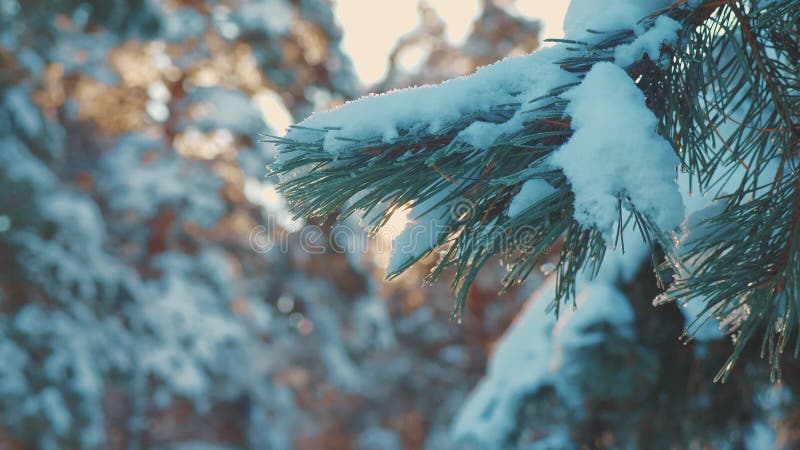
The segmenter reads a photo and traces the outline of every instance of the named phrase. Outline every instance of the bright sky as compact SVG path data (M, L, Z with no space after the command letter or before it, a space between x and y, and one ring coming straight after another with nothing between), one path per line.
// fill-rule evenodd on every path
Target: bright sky
M380 81L386 69L387 58L398 37L414 29L418 22L417 5L419 0L336 0L337 15L344 31L343 48L352 58L356 71L363 83L368 85ZM473 20L479 12L480 0L427 0L429 4L435 8L448 25L448 38L451 42L458 43L468 35ZM516 8L519 13L527 16L541 18L545 23L544 38L553 38L562 37L562 20L570 0L516 0Z

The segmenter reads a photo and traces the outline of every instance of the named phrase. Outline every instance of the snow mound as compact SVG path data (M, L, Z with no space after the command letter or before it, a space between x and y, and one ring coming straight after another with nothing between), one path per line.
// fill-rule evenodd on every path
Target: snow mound
M562 169L570 182L575 196L575 219L586 228L594 226L604 233L608 241L613 232L613 225L619 216L618 207L620 198L631 203L639 211L647 215L662 231L678 228L684 216L683 204L676 180L676 171L679 161L669 143L656 133L657 118L645 105L645 97L623 69L611 63L599 63L592 68L581 84L563 95L571 101L566 110L572 118L573 137L550 157L551 162Z

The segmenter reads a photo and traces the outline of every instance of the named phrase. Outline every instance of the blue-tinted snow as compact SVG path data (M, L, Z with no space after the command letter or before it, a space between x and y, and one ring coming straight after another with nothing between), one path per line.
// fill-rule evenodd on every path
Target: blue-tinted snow
M679 161L670 144L656 132L657 120L654 114L646 107L644 95L622 68L611 63L599 63L592 68L582 83L564 95L570 101L566 112L571 116L574 133L567 143L553 153L551 162L562 168L570 183L575 196L575 219L587 228L594 226L606 236L607 243L613 241L614 224L619 218L618 206L620 198L631 203L636 210L646 215L662 230L672 230L679 226L684 216L682 200L675 177Z

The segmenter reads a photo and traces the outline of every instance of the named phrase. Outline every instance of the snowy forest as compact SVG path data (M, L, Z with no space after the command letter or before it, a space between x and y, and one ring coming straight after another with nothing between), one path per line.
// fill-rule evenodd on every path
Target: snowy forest
M800 0L263 0L0 0L0 449L5 450L312 450L800 449L800 267ZM359 56L347 42L360 22L393 44L385 51ZM392 37L394 5L405 3L413 10L413 24ZM475 8L459 37L447 13L467 7ZM381 75L369 80L358 67L376 63Z

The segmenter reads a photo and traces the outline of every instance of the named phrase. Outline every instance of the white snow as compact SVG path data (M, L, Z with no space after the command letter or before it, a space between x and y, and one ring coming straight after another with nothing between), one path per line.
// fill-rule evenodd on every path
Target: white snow
M92 300L99 295L105 282L109 282L119 276L121 268L104 250L105 236L101 214L95 203L83 195L65 190L34 198L33 204L40 212L40 217L43 223L52 224L57 231L46 238L23 227L10 231L9 239L23 245L23 249L17 254L17 258L31 271L30 279L41 283L50 294L70 299L78 303Z
M563 95L570 100L566 111L572 118L573 137L550 157L551 162L562 169L570 182L575 196L575 219L585 227L597 227L610 240L614 223L618 217L618 197L627 197L637 210L647 215L663 230L675 229L684 217L684 208L675 178L678 159L669 144L656 133L657 119L645 104L645 97L623 69L611 63L599 63L592 68L580 85Z
M775 426L773 426L765 421L759 421L753 423L748 431L744 433L745 436L746 448L751 449L757 449L776 448L779 442L778 433Z
M584 40L593 36L586 30L605 31L612 31L620 29L633 29L637 31L642 31L638 24L640 20L652 13L671 4L674 0L571 0L564 22L564 32L569 39Z
M202 282L192 278L198 261L202 264L204 259L213 259L219 256L203 253L194 259L178 253L166 253L158 258L156 265L165 273L161 280L147 283L145 300L141 312L144 323L158 334L140 356L143 369L169 386L172 391L195 401L197 407L204 407L205 396L215 380L211 377L225 372L247 339L247 332L242 322L230 311L225 292L215 292ZM218 276L217 289L222 291L233 281L223 282L224 278L232 278L230 274L224 274L227 264L215 264L214 269L210 267L206 270Z
M558 321L547 309L555 295L554 277L550 277L546 283L534 293L514 322L501 339L490 358L486 375L472 392L454 421L451 432L456 442L477 444L476 448L495 449L504 448L506 437L516 429L517 414L525 399L539 388L550 385L556 388L560 397L576 406L580 401L579 394L564 383L564 378L559 375L570 368L565 366L572 363L564 358L577 348L596 344L601 335L591 326L602 322L611 325L623 336L632 336L634 315L626 297L614 286L619 282L628 282L635 277L650 250L631 227L624 231L625 253L619 248L607 252L602 268L593 280L581 274L577 283L577 309L563 308ZM541 437L544 444L549 438L558 438L554 435Z
M330 286L323 283L304 281L301 285L294 286L294 290L301 298L314 299L313 306L305 305L307 315L314 325L314 333L321 337L319 353L326 372L326 378L340 389L349 392L366 392L375 380L364 377L356 362L347 350L346 339L342 333L335 319L336 315L329 302L324 300L330 296Z
M30 363L30 359L25 350L16 345L4 332L0 334L0 357L4 362L0 369L0 395L8 398L24 396L30 387L25 374L25 366Z
M40 414L44 415L52 425L53 429L56 434L64 434L68 431L72 424L72 417L60 392L55 388L51 386L43 389L39 396L39 406L41 409Z
M180 7L174 11L167 12L164 7L158 3L154 3L155 8L164 27L163 34L168 41L175 42L183 41L200 36L205 30L207 26L207 21L205 17L194 9L187 7Z
M572 116L575 135L550 160L563 169L576 193L576 219L585 226L596 226L609 237L618 214L618 199L628 197L633 205L665 230L674 229L683 217L683 209L673 177L678 161L669 144L655 133L656 119L644 103L644 97L623 70L610 63L601 63L591 70L582 84L563 96L572 102L566 111ZM525 104L558 86L577 81L575 76L562 70L556 62L567 55L565 48L557 46L540 50L524 57L510 58L480 69L472 75L449 80L439 85L393 91L349 102L333 111L314 114L287 133L286 138L312 144L321 144L325 150L337 156L353 147L353 141L390 143L409 129L433 134L468 116L510 104ZM618 63L626 64L646 53L656 55L661 43L674 39L679 23L660 16L649 30L638 21L670 3L662 0L646 1L616 0L605 2L578 0L571 3L564 25L568 38L581 38L587 29L633 29L640 35L636 40L618 51ZM509 120L499 123L476 120L458 133L458 140L478 149L485 149L522 127L525 108L520 108ZM514 217L553 191L544 181L528 183L510 205L509 215ZM397 246L413 250L410 255L401 256L394 252L390 273L431 247L410 245L401 234ZM283 183L307 172L301 168L280 178ZM302 157L296 153L278 158Z
M354 306L354 315L355 319L354 328L355 334L363 337L363 340L370 343L374 348L383 349L387 349L395 347L397 343L397 338L394 331L391 314L384 299L372 296L368 296L358 300Z
M213 87L196 89L189 96L188 101L199 107L193 117L185 120L184 126L188 128L197 127L203 130L224 129L246 136L254 135L268 128L262 117L262 114L254 100L237 90Z
M303 227L304 223L303 219L294 220L284 197L279 194L272 183L266 181L262 181L254 177L246 177L244 183L244 187L243 191L246 199L252 204L261 208L262 216L270 226L275 224L287 230L295 231L299 230Z
M359 450L374 450L378 449L385 450L399 450L403 448L401 439L398 435L397 431L384 428L375 427L371 427L359 433L356 439L355 448Z
M552 353L551 345L554 317L547 312L547 306L555 293L553 282L536 293L535 299L529 302L499 343L489 363L486 376L472 392L455 419L452 431L455 441L473 441L486 449L500 448L504 438L514 429L516 412L525 395L535 390L545 382L551 374L549 364Z
M673 233L673 240L674 250L680 259L681 263L677 271L676 277L683 278L691 276L702 257L688 258L689 254L699 242L706 238L715 230L708 221L725 210L725 201L717 200L710 196L689 194L689 174L682 173L678 176L678 181L687 211L686 217L681 225L680 230ZM720 321L717 317L703 318L696 320L702 314L705 307L705 297L694 297L682 302L680 309L686 320L686 333L692 340L700 342L723 338L724 334ZM743 174L737 173L718 188L723 192L732 192L736 187ZM744 168L739 168L736 172L742 172Z
M501 135L504 130L503 128L494 123L481 121L475 121L459 133L458 137L465 142L477 148L488 148Z
M7 177L10 182L19 183L23 182L35 189L45 189L55 184L57 179L53 173L42 161L31 154L23 142L13 136L0 136L0 148L2 148L2 152L0 152L0 166L7 168L15 168L7 172Z
M21 88L12 88L5 90L4 94L8 109L14 112L14 119L24 132L26 136L33 137L41 133L44 126L38 114L36 107L31 101L28 92Z
M556 192L555 188L545 181L540 179L533 179L525 182L519 192L512 200L509 207L508 212L509 217L516 217L533 205L550 195Z
M615 63L622 67L628 66L639 60L646 53L653 61L659 57L662 44L674 42L677 38L677 33L682 27L680 23L666 16L662 15L655 20L653 26L639 36L632 42L628 44L620 46L615 49Z
M580 402L579 393L566 385L561 374L571 362L564 358L576 349L596 344L603 336L592 325L603 323L611 325L622 335L632 336L634 315L626 297L613 285L620 280L631 280L649 251L631 232L624 255L620 250L610 251L599 275L593 280L582 277L578 284L577 309L564 308L558 320L547 309L555 294L555 285L553 277L533 295L510 328L501 339L490 359L486 375L472 392L456 418L451 431L456 442L484 449L502 449L506 444L505 439L517 428L517 415L527 397L543 386L553 386L563 400L575 405Z
M435 133L451 123L471 114L490 110L509 103L524 103L545 93L554 87L574 81L575 77L560 69L554 62L564 55L560 49L553 48L541 50L524 57L507 58L496 63L482 68L471 75L448 80L440 84L392 91L386 94L372 95L347 103L333 111L315 114L299 124L304 127L318 129L334 127L324 135L324 146L327 151L338 154L353 144L339 138L388 142L398 137L399 131L423 124L428 127L428 132ZM285 137L302 142L315 143L323 136L320 132L292 129ZM501 126L504 132L513 131L513 127L509 125L485 123L478 131L496 136L500 134L492 127ZM484 138L478 139L473 130L465 134L463 138L485 146L491 140ZM517 125L521 125L521 120L510 121Z
M130 134L117 140L112 149L106 152L101 159L101 172L98 184L101 192L115 211L132 211L144 218L152 218L165 206L181 205L185 210L184 217L204 227L212 227L222 215L225 207L219 192L222 187L222 180L198 162L185 160L170 151L166 151L159 143L141 134ZM146 162L147 155L154 156L154 160Z

